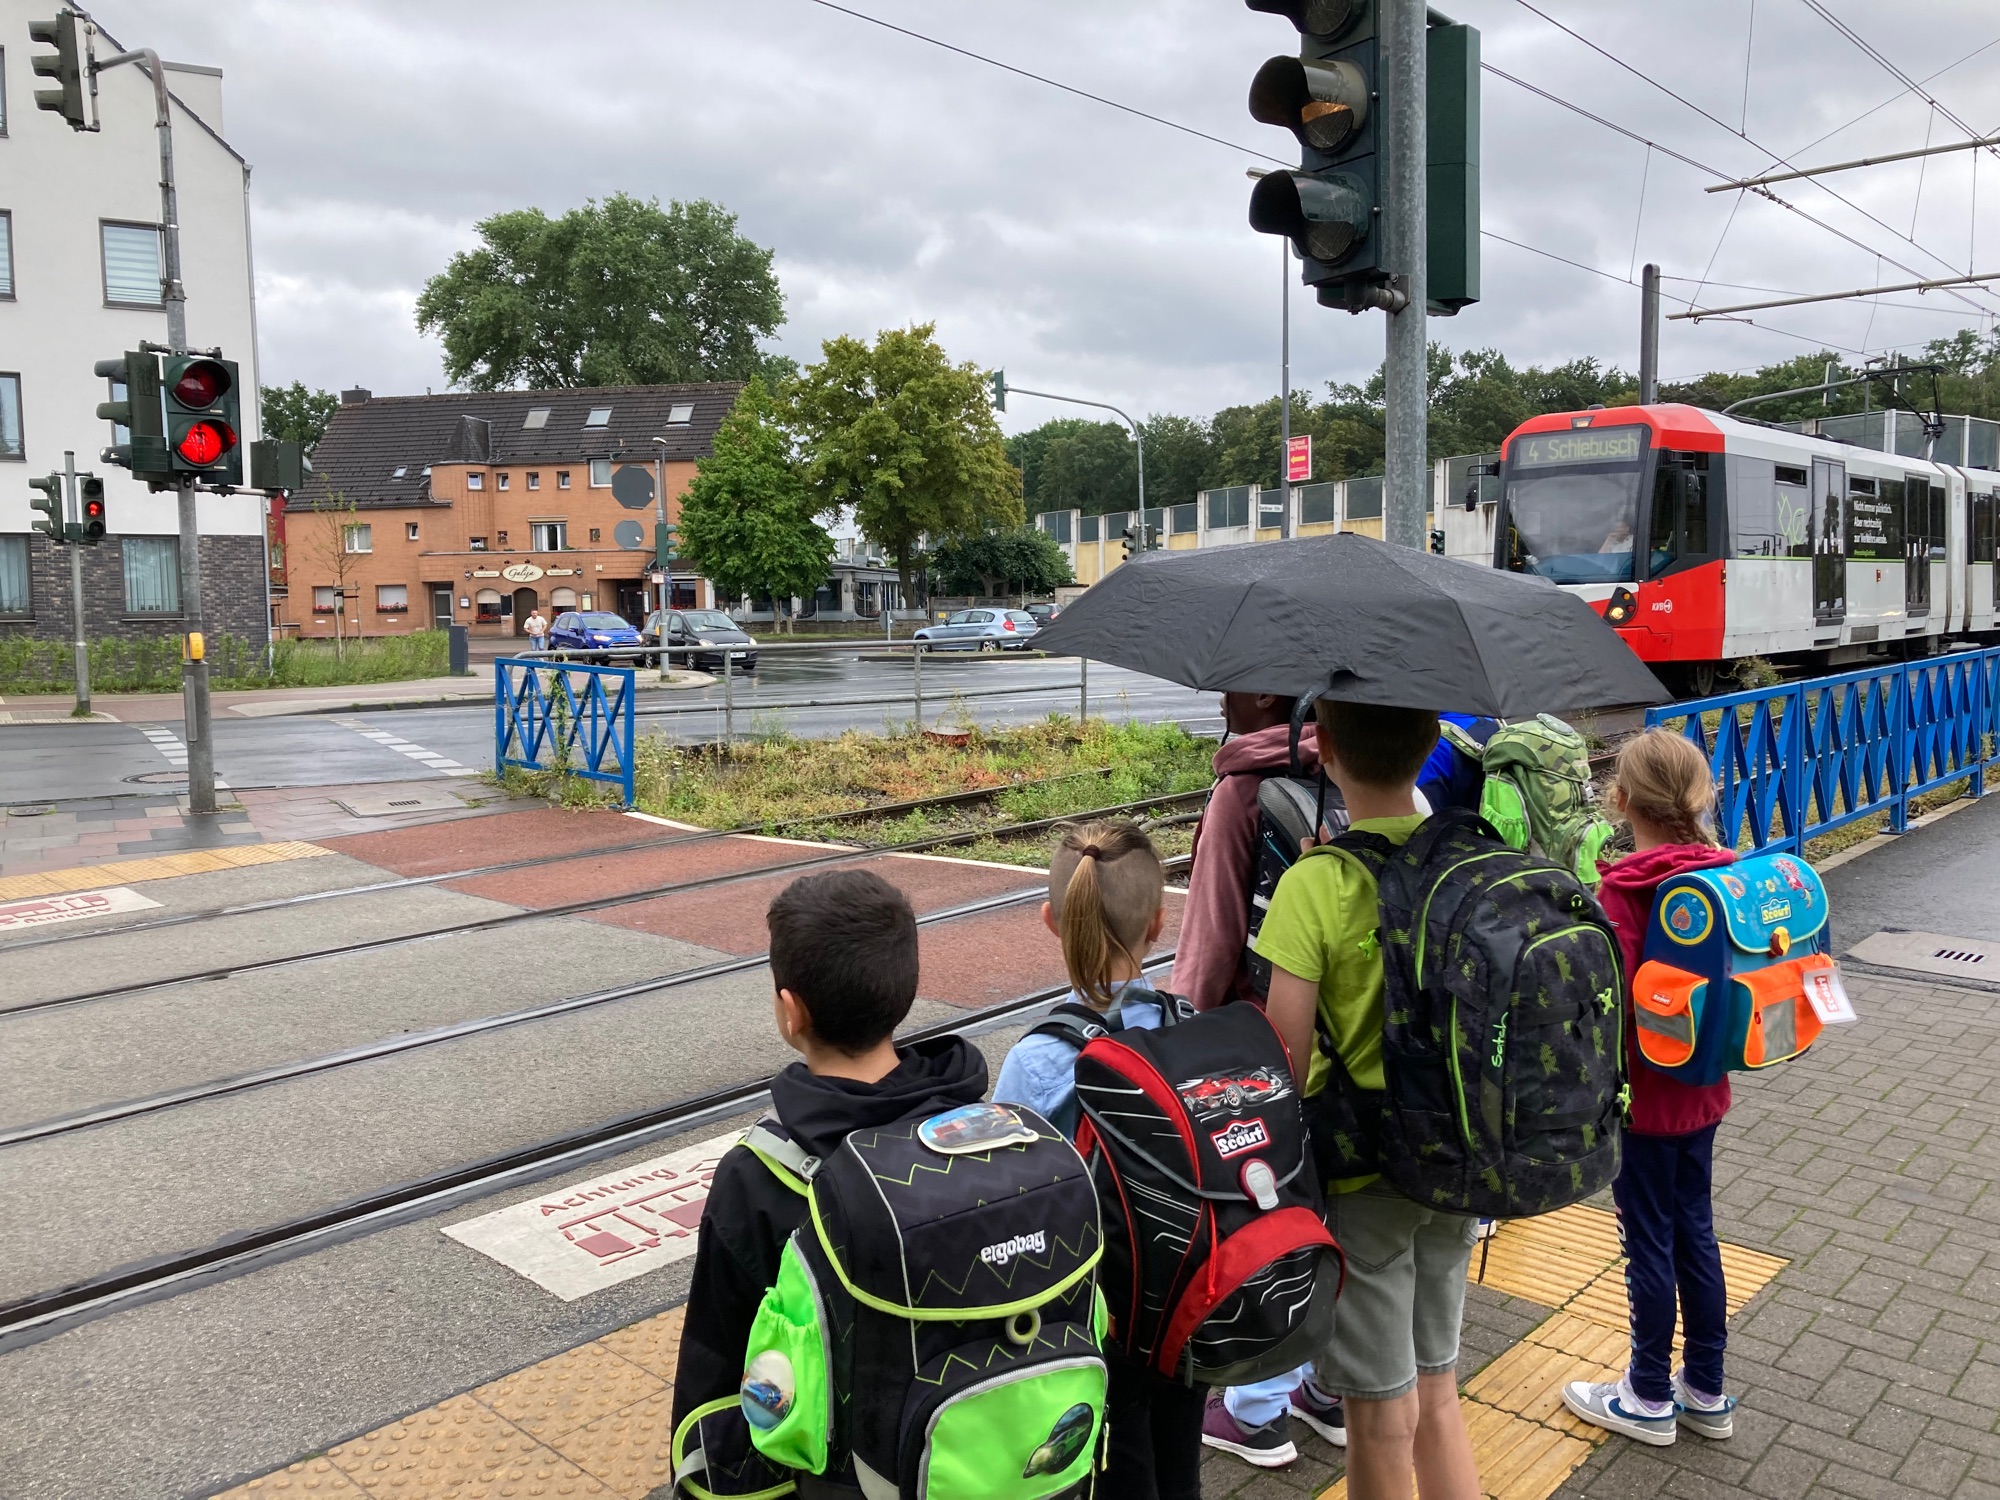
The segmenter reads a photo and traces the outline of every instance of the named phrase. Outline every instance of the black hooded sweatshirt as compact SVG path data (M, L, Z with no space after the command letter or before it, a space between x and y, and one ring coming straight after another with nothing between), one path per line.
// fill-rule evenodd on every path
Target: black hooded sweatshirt
M763 1162L740 1144L727 1153L716 1168L705 1207L681 1342L674 1391L675 1429L696 1406L736 1394L741 1384L749 1333L765 1292L776 1281L784 1244L806 1218L806 1199L779 1182ZM915 1115L926 1116L983 1100L989 1083L983 1054L956 1035L899 1048L900 1066L876 1083L818 1076L797 1062L777 1075L770 1090L776 1116L788 1135L814 1157L829 1157L852 1130L885 1126Z

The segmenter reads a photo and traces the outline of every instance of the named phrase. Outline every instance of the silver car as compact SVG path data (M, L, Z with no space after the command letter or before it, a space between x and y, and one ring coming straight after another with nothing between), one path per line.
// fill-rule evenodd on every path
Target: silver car
M963 650L987 652L1001 650L1019 650L1027 648L1039 628L1033 616L1025 611L1001 608L974 608L955 611L942 624L925 627L915 632L912 639L925 643L933 650Z

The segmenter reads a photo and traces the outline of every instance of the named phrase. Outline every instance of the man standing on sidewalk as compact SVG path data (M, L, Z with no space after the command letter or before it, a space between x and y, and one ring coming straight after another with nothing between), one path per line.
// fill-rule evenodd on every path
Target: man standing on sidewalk
M548 623L537 607L532 609L524 623L524 630L529 642L529 654L540 654L545 648Z

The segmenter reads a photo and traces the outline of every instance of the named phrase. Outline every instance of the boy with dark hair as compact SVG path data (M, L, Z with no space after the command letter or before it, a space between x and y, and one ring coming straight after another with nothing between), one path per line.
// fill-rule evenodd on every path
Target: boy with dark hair
M1428 1209L1369 1175L1330 1182L1328 1226L1347 1254L1348 1272L1332 1343L1315 1363L1319 1381L1342 1397L1346 1423L1348 1492L1353 1500L1407 1500L1414 1482L1422 1500L1478 1500L1477 1469L1458 1401L1455 1377L1467 1265L1477 1222L1473 1217ZM1267 1013L1285 1040L1308 1096L1328 1088L1332 1064L1316 1047L1316 1032L1329 1039L1357 1089L1383 1089L1384 973L1379 941L1379 891L1373 874L1348 851L1331 845L1300 859L1281 879L1257 940L1258 952L1274 964ZM1405 844L1424 820L1414 800L1415 785L1439 734L1435 711L1318 700L1315 707L1321 764L1343 794L1353 830Z
M813 1157L829 1157L849 1133L979 1102L987 1090L987 1070L982 1054L959 1036L898 1048L892 1036L911 1008L918 985L918 933L910 903L893 885L867 870L839 870L800 878L779 894L768 910L775 1021L779 1034L804 1059L778 1073L770 1089L774 1115L763 1126ZM688 1300L674 1391L675 1433L700 1406L737 1395L750 1331L764 1294L776 1281L784 1243L805 1219L806 1200L743 1144L724 1155L711 1180ZM684 1464L682 1474L710 1494L753 1493L768 1486L738 1407L708 1417L682 1446L701 1465ZM800 1496L859 1493L852 1485L799 1475Z

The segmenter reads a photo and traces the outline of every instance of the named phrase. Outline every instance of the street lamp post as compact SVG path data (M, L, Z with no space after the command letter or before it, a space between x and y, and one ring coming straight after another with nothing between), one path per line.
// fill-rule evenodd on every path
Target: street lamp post
M1291 278L1292 247L1289 239L1280 236L1281 266L1281 424L1280 489L1282 497L1280 536L1290 535L1291 513L1289 446L1291 427L1289 360L1289 289ZM1245 175L1254 180L1269 175L1269 168L1248 168Z
M649 441L656 446L655 469L655 494L658 525L664 527L667 523L664 484L664 454L668 440L661 436L653 436ZM670 566L667 559L656 556L655 561L660 567L659 593L656 606L662 614L662 626L664 630L664 615L669 608Z

